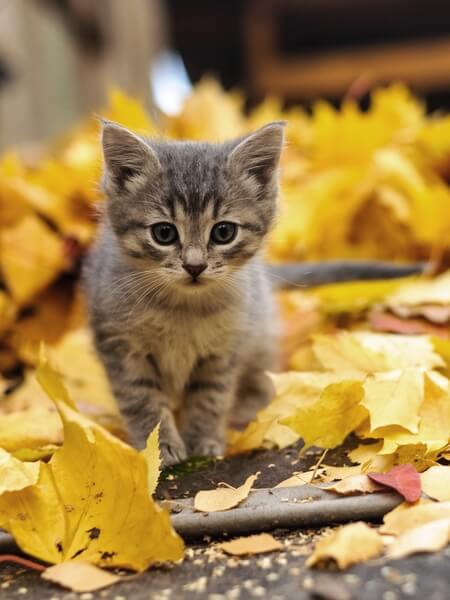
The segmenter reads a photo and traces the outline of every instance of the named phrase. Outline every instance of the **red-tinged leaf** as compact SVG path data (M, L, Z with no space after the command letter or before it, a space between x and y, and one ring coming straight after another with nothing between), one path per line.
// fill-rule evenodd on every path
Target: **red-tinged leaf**
M415 502L421 497L421 480L419 474L411 464L403 464L395 467L386 473L368 473L369 478L378 483L391 488L395 490L404 497L407 502Z
M373 330L385 332L399 333L407 335L422 334L429 334L446 339L450 337L448 325L436 325L428 322L420 318L410 318L406 319L400 318L388 313L378 312L373 312L370 316L370 323Z

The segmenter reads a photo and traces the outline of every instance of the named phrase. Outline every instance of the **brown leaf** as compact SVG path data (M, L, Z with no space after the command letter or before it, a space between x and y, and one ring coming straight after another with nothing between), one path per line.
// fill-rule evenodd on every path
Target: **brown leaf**
M407 531L399 537L388 547L387 554L389 558L398 559L415 553L430 552L435 552L447 546L450 541L450 518L433 521Z
M121 580L121 577L83 561L69 561L47 568L41 575L42 578L62 586L78 593L98 590L112 585Z
M238 556L243 555L250 554L250 555L270 552L283 549L283 545L275 539L272 535L265 533L237 538L233 540L219 544L218 547L229 554Z
M306 562L306 566L314 566L322 564L331 560L335 562L340 569L344 569L353 564L360 563L380 555L383 548L383 543L382 538L378 533L363 522L357 522L340 528L334 531L318 542L313 553Z
M450 502L441 503L437 503L427 500L421 500L418 504L412 505L404 503L385 515L383 520L383 524L379 531L384 534L400 535L409 530L420 526L430 522L450 518Z
M312 470L306 472L300 473L295 473L290 477L282 481L274 487L278 488L282 488L289 487L300 486L311 483L315 477L319 475L325 471L322 467L318 469Z
M344 479L332 485L325 488L328 491L333 491L339 494L346 495L360 493L371 493L385 490L384 487L372 481L367 475L362 474L344 478Z
M234 507L247 498L253 485L260 473L248 477L242 486L237 488L229 487L219 487L214 490L206 490L198 492L194 499L194 506L196 510L203 512L213 512L227 510Z

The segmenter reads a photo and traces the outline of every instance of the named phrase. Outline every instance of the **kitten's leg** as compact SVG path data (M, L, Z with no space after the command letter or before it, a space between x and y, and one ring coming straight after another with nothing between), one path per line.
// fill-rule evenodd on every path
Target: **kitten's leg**
M118 402L120 410L126 421L131 435L131 443L138 448L143 448L150 432L160 423L160 449L163 462L166 466L178 463L186 459L186 449L177 429L171 409L169 399L162 390L161 375L153 355L142 356L131 352L127 342L121 339L101 336L97 334L97 348L107 372L114 395Z
M210 355L199 360L191 375L190 380L186 388L181 419L181 431L189 456L222 456L225 450L226 436L226 428L229 411L233 403L236 385L237 375L236 367L230 363L229 358L216 355Z
M255 366L251 369L247 369L241 376L235 402L232 413L232 420L234 425L244 425L255 418L256 414L265 407L266 407L274 395L274 386L268 375L263 371Z

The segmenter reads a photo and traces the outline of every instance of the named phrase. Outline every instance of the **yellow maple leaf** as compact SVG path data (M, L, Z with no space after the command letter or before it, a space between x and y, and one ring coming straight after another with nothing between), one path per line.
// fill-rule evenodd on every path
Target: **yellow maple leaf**
M370 426L372 432L381 427L391 425L398 425L413 433L418 433L419 411L424 398L424 376L421 370L412 368L382 373L377 373L364 382L364 398L362 403L368 410L370 417Z
M340 444L366 417L367 413L361 405L361 401L363 397L363 388L360 382L356 381L341 381L343 382L327 385L317 400L297 409L295 413L290 417L283 419L282 423L290 427L303 438L306 446L316 445L325 448L332 448Z
M300 435L290 427L282 423L282 419L293 414L298 407L308 404L316 400L327 385L342 379L343 374L330 373L289 372L278 374L270 374L276 389L276 396L268 406L259 412L255 420L251 422L243 432L234 432L229 451L229 455L261 447L266 444L283 448L297 441Z
M66 262L63 242L44 222L34 215L27 215L17 225L0 231L0 264L5 282L14 299L19 304L24 304L30 301L62 272Z
M434 350L431 340L428 336L400 336L392 334L380 334L368 332L350 332L344 331L334 336L318 335L314 337L313 351L325 369L336 371L354 371L362 373L374 373L410 367L432 368L444 366L444 362Z
M108 99L109 101L109 108L106 112L105 117L110 120L118 123L138 133L148 135L156 133L156 129L148 114L144 108L143 103L127 94L118 88L114 88L109 91Z
M60 391L62 384L57 373L44 363L38 371L38 377L56 405L64 426L64 444L53 456L48 464L41 463L38 483L16 492L7 492L0 496L0 525L11 533L20 547L26 552L47 562L57 563L72 559L78 559L105 566L118 566L142 571L152 563L168 560L177 560L183 556L183 543L171 527L169 515L150 499L147 486L148 474L147 464L143 456L73 409L65 400L66 394Z
M237 94L226 94L216 80L204 77L196 86L192 93L185 101L180 113L172 117L168 121L167 133L171 136L181 139L216 141L222 141L237 137L246 131L245 122L241 109L244 100Z
M396 373L389 374L390 381L386 386L384 381L381 386L374 380L365 382L365 388L368 384L372 392L369 398L375 417L375 423L386 420L386 426L374 427L367 430L365 437L383 438L383 447L379 450L379 454L390 454L396 451L398 463L421 459L425 466L430 463L427 457L440 450L445 448L450 438L450 397L448 380L437 372L431 371L423 375L424 387L420 380L421 374L405 376L403 371L403 384L396 387L395 382ZM397 426L390 424L397 420ZM408 453L407 447L412 448ZM384 374L378 377L385 378ZM420 399L423 392L422 402Z

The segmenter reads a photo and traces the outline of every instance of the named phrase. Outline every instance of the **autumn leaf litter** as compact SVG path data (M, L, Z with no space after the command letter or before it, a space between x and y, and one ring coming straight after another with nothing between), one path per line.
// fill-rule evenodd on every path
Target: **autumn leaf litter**
M45 576L74 589L73 575L81 582L84 564L94 590L94 565L142 570L151 565L191 555L172 528L168 514L152 499L161 473L157 429L149 436L147 448L140 454L108 432L124 437L125 433L103 371L95 357L76 280L79 260L95 233L95 204L102 199L93 184L100 175L97 124L88 120L69 135L53 157L44 155L31 166L10 152L0 160L0 373L0 389L5 393L0 408L0 522L25 552L51 565ZM316 290L280 293L278 297L285 325L283 373L272 375L276 392L274 399L243 431L230 431L230 455L267 446L283 448L303 437L306 447L336 448L353 432L360 444L347 455L353 466L327 466L326 456L307 473L294 472L277 486L318 485L337 495L374 494L392 487L408 500L386 516L380 529L359 522L315 533L317 543L313 549L310 536L299 532L279 541L267 533L209 545L200 551L202 559L224 561L231 568L248 555L274 551L273 565L288 551L314 567L333 564L340 568L379 556L395 559L417 552L434 552L448 545L450 532L450 394L450 279L448 273L432 279L328 285ZM239 97L224 94L214 81L203 81L188 100L180 114L167 120L165 134L176 138L221 139L238 135L271 119L288 118L288 146L284 157L282 213L268 250L270 260L317 259L332 257L425 259L450 226L450 191L441 170L450 149L449 117L426 117L424 107L401 86L376 91L368 114L348 101L339 111L319 101L309 116L299 110L283 111L279 104L267 101L245 118ZM195 508L204 512L232 510L250 495L256 474L234 488L224 485L197 493ZM107 116L139 132L156 133L156 128L138 102L114 90ZM99 570L97 587L114 583L116 576ZM271 554L257 559L262 569L271 564ZM41 341L45 341L48 358L38 359ZM192 592L206 584L201 580L192 583ZM344 143L338 148L331 142L338 136ZM417 331L426 335L392 335Z

